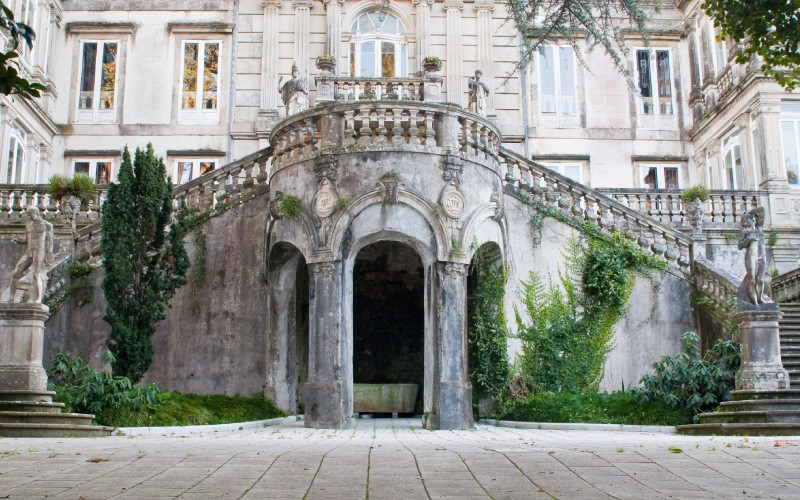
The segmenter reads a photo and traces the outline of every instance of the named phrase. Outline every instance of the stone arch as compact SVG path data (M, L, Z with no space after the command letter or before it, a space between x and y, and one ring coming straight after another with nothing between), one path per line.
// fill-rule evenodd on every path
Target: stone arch
M489 202L481 205L466 218L463 229L461 233L462 240L460 242L462 248L469 248L473 251L469 259L473 258L478 249L473 248L473 240L477 238L479 243L493 242L498 246L503 258L504 265L508 264L508 257L507 253L508 245L508 224L504 213L499 210L497 202ZM487 234L491 231L481 230L483 228L494 228L499 231L499 235ZM498 211L500 214L498 218Z
M304 256L298 247L284 241L274 244L270 250L267 270L269 286L268 297L269 337L267 353L267 383L265 389L265 395L274 401L277 406L288 413L296 413L302 406L301 388L308 372L309 318L308 296L309 286L308 267Z

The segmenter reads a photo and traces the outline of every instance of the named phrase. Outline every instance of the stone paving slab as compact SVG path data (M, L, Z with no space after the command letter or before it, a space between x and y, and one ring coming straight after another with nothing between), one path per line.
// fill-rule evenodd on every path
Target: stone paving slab
M414 419L361 419L353 430L341 431L305 429L299 421L270 426L232 426L226 433L217 429L191 434L117 436L99 439L0 439L0 498L62 498L66 499L147 498L281 498L292 499L373 498L494 498L498 499L535 498L800 498L800 438L761 438L685 436L661 433L577 430L548 430L478 425L475 430L427 431Z

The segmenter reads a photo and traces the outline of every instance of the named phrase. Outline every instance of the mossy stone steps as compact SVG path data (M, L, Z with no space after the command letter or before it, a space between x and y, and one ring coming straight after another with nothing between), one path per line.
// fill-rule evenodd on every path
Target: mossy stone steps
M113 428L92 425L93 415L86 414L64 413L64 404L51 402L54 392L0 391L0 437L102 437L111 435Z
M0 423L29 423L34 424L38 423L47 424L80 425L91 425L94 416L89 414L82 414L54 412L31 412L9 411L0 412Z
M700 424L725 423L791 423L800 424L800 410L768 410L766 411L724 411L704 413L700 415Z
M13 438L20 437L29 438L33 437L50 438L81 437L103 437L111 435L113 428L109 427L89 425L54 424L36 423L0 423L0 436L7 438Z
M781 354L782 364L789 374L790 386L800 387L800 304L781 303L780 308L783 313L783 316L779 323Z
M64 410L65 406L63 403L38 401L0 401L0 412L60 412Z
M700 414L698 424L676 426L679 433L694 435L758 435L773 436L800 435L800 389L778 391L731 391L732 399L719 405L718 411Z
M694 424L677 426L677 430L680 434L695 435L719 435L742 436L793 436L800 435L800 423L710 423L708 424Z

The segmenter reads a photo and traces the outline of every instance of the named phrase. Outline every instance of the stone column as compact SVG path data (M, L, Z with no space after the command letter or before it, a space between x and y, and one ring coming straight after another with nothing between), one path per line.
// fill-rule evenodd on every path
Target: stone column
M478 29L477 34L477 63L478 67L483 73L484 81L488 84L489 90L487 98L487 115L494 115L494 105L493 101L494 91L494 63L492 57L492 12L495 6L494 0L476 0L473 5L474 8L477 12L477 25Z
M309 380L305 387L305 426L315 428L345 429L352 425L352 389L349 383L349 367L346 362L351 352L347 342L342 316L343 299L342 294L342 263L338 261L327 261L310 264L310 294Z
M47 376L42 364L44 325L49 316L49 307L40 303L0 303L0 394L13 391L17 400L37 400L50 401L50 395L47 391Z
M282 0L265 0L261 3L264 8L261 75L262 79L261 110L277 111L279 103L278 82L279 77L278 68L279 60L278 56L279 40L278 34L280 30L279 19L279 12Z
M416 8L416 52L415 54L418 74L422 75L423 69L423 58L433 55L430 52L430 10L435 0L411 0Z
M299 72L299 76L307 78L309 74L310 21L310 10L313 4L313 0L293 0L292 3L294 7L294 61L297 65Z
M755 391L765 391L784 390L789 388L789 377L781 362L778 322L782 316L777 304L764 305L759 309L740 311L735 315L735 319L739 325L739 334L741 341L741 367L737 373L735 382L736 390Z
M427 428L436 429L454 429L469 428L473 427L472 406L472 388L468 377L467 356L467 266L461 263L451 262L439 262L434 265L435 352L434 357L433 392L433 408L431 414L427 416L424 423Z
M446 81L447 101L466 107L465 93L466 89L466 81L463 77L464 75L462 59L462 24L461 16L464 5L463 0L445 0L444 5L446 12L446 41L447 45L446 60Z
M326 54L332 56L336 62L336 68L333 73L339 76L340 72L339 68L346 66L341 59L341 42L342 32L341 21L341 10L344 0L323 0L324 7L326 11L327 19Z

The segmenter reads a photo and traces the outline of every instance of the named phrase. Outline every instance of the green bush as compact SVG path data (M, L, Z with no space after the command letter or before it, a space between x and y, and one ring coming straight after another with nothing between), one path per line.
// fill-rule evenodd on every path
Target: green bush
M632 391L642 401L662 401L672 407L690 410L696 422L698 413L711 411L720 403L729 399L730 391L734 389L735 374L740 365L739 345L734 342L726 340L717 340L701 359L697 345L700 337L694 332L685 332L682 337L682 351L674 357L666 356L652 365L655 373L645 375L641 380L642 387L637 387Z
M682 201L685 203L698 199L704 202L709 199L710 195L708 188L699 184L688 188L682 191L681 196Z
M57 200L61 199L68 196L76 196L85 202L93 198L97 192L97 188L92 178L85 174L81 173L77 173L71 178L59 175L54 175L49 178L46 190L47 194Z
M120 411L137 412L161 403L162 395L154 384L141 388L134 388L127 377L113 377L106 372L93 369L80 358L73 359L63 353L57 353L48 374L48 389L56 392L54 399L65 404L71 412L94 414L97 422L104 425L113 425L113 414Z
M299 218L303 213L303 207L301 201L297 196L291 195L286 195L279 201L279 207L285 218L289 220L293 220Z
M537 422L583 423L605 423L635 425L679 425L691 422L691 412L683 408L674 408L661 401L640 401L637 395L631 392L617 392L609 394L603 393L586 394L564 393L560 394L552 393L538 394L522 399L503 400L499 406L498 418L506 420Z

